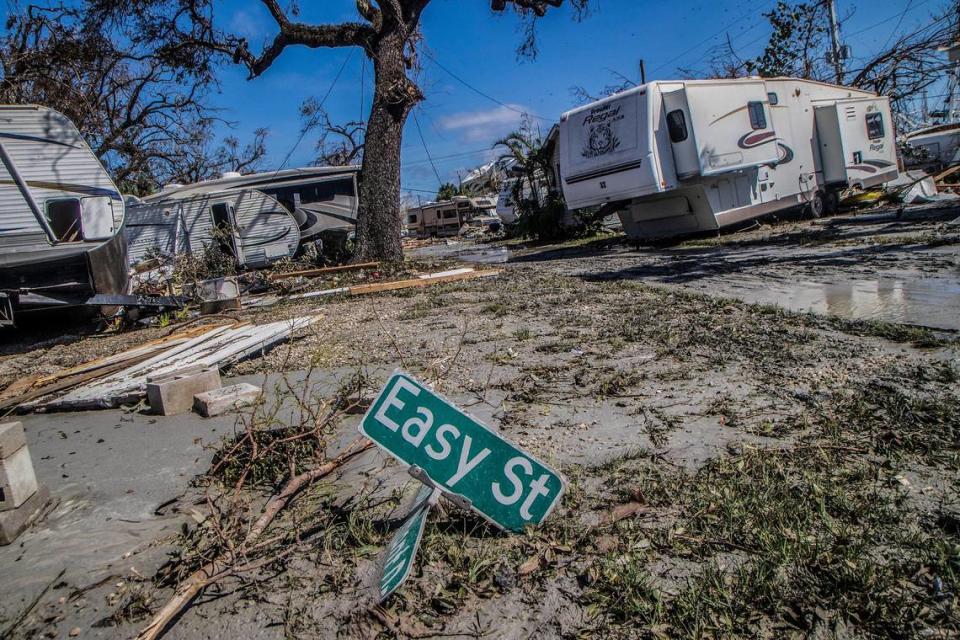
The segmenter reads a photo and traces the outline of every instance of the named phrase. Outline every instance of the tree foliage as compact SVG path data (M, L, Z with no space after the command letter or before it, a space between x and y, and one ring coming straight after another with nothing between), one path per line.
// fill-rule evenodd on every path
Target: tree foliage
M243 146L234 138L229 138L220 146L213 145L214 126L220 119L206 103L214 83L209 59L178 55L165 39L146 38L134 30L145 26L138 21L102 20L96 2L42 5L11 6L0 45L0 101L15 104L36 103L56 109L72 120L123 191L140 195L151 192L166 182L209 178L224 170L253 169L263 157L266 130L259 130L251 144Z
M441 185L436 196L436 200L439 202L448 201L461 194L461 190L457 185L448 182Z

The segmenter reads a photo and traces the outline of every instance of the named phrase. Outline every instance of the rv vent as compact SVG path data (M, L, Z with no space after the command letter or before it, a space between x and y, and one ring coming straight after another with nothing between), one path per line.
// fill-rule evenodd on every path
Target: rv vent
M856 106L846 106L846 118L849 120L856 120Z

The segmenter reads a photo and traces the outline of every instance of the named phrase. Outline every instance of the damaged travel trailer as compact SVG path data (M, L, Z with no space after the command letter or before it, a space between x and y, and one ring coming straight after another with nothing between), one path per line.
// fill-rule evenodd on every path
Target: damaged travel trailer
M910 152L909 156L905 157L908 166L924 167L936 170L953 165L960 161L960 123L950 123L928 127L911 132L904 136L905 143Z
M277 199L254 189L242 189L172 197L155 202L145 202L129 206L125 231L131 267L153 256L171 257L181 253L197 253L213 247L233 257L240 268L264 268L281 259L294 257L300 245L301 237L298 222Z
M358 177L360 168L356 166L339 167L311 167L244 175L229 172L220 178L189 185L169 185L159 193L144 199L145 203L156 203L167 200L189 198L200 195L232 191L257 190L279 201L298 222L301 240L305 242L317 239L325 232L349 233L355 229L358 206Z
M70 120L58 112L39 106L0 106L0 310L0 324L13 324L15 316L41 311L79 308L98 294L124 294L127 288L127 266L123 227L126 208L117 187Z
M712 230L794 206L807 205L815 216L836 207L839 191L849 186L868 188L898 177L895 136L888 99L865 91L812 81L785 78L652 82L565 113L561 118L560 151L561 185L570 209L617 203L625 232L632 238L653 239Z
M407 209L406 228L409 234L424 238L434 236L457 236L464 225L500 228L501 219L497 214L497 203L492 198L482 197L471 198L464 196L456 196L452 200L430 203L414 208Z

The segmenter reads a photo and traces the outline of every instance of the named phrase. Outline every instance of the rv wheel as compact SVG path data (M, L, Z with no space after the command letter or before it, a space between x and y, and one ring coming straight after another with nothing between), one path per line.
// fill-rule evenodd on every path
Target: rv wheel
M808 208L813 218L820 218L824 212L824 201L823 194L818 191L811 198L808 204Z
M839 212L839 203L840 199L838 191L831 191L826 195L824 204L826 213L832 215Z

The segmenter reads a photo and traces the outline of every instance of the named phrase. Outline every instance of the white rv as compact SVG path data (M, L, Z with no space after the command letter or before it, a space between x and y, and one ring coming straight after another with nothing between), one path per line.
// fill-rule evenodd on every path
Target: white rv
M633 238L655 239L715 229L794 206L808 205L816 216L836 205L838 191L848 186L867 188L898 177L895 137L888 99L865 91L817 82L785 78L652 82L565 113L560 123L560 179L568 206L572 209L621 202L620 214L625 232Z
M311 167L243 175L234 173L226 174L220 178L189 185L170 185L157 194L144 198L145 203L156 203L166 200L188 198L204 194L255 189L275 198L292 214L299 224L302 241L314 240L326 231L349 232L355 228L358 206L358 176L360 168L356 166L340 167Z
M217 246L225 255L233 255L239 268L263 268L283 258L292 258L299 248L301 237L298 222L278 200L255 189L194 194L182 193L183 197L172 197L156 202L146 202L130 206L127 214L126 235L131 267L154 253L166 256L200 251Z
M127 287L126 255L123 233L125 206L117 187L70 120L58 112L39 106L0 106L0 303L0 324L12 324L12 313L80 307L97 294L124 294Z

